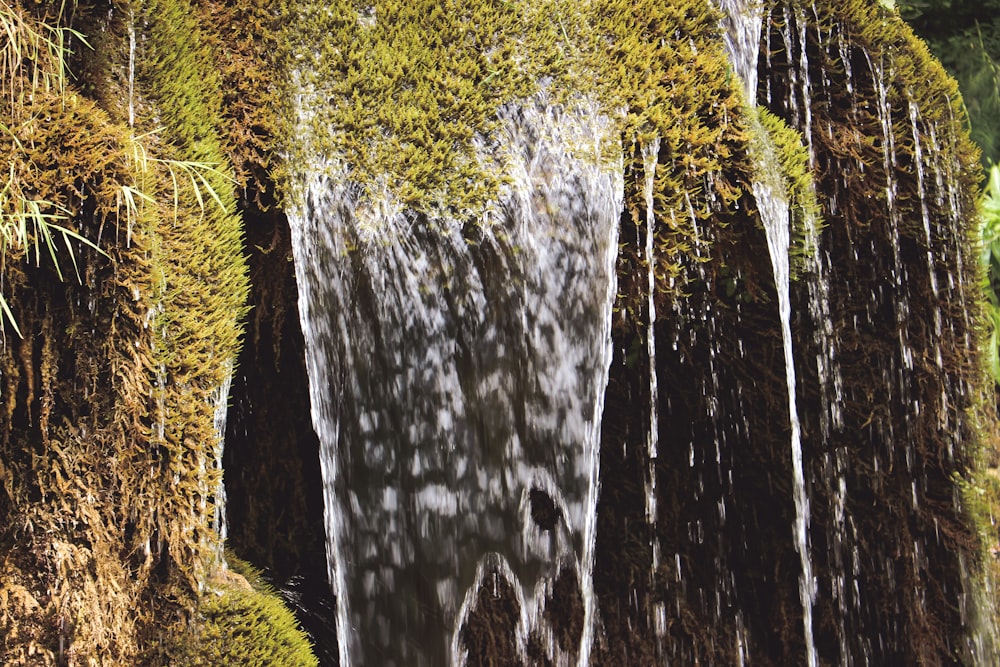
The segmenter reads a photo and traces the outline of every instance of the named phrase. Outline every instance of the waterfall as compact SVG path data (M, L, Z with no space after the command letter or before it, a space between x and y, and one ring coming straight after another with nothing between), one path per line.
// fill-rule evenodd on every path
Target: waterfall
M560 649L548 641L550 660L588 662L596 613L592 582L601 416L611 355L610 324L616 285L614 266L623 189L621 157L600 154L613 135L613 124L587 101L561 108L540 97L501 109L496 155L506 170L505 189L480 223L427 216L400 206L388 185L353 183L338 155L321 155L298 175L299 203L289 212L314 426L319 437L325 493L328 568L337 598L341 664L418 665L463 664L460 628L487 576L508 578L521 603L518 643L522 651L529 635L547 636L541 603L554 574L565 567L576 572L584 605L584 627L577 655L556 655ZM308 127L308 102L298 108L303 127Z
M812 625L812 613L815 597L815 590L809 548L808 532L809 528L809 508L802 457L801 431L796 404L796 380L791 331L790 278L789 259L790 237L790 219L788 201L778 195L765 183L755 182L753 186L754 194L765 229L778 297L788 394L788 403L795 506L796 513L793 528L796 549L799 554L801 567L799 582L800 599L803 607L803 619L808 665L814 667L818 664Z
M718 0L719 7L724 13L722 21L723 39L728 57L735 73L744 84L744 93L749 104L755 104L758 84L758 63L760 48L760 40L763 21L762 6L758 0Z
M227 537L228 529L226 510L226 489L221 474L223 470L223 459L228 411L228 400L232 386L233 372L233 364L230 360L224 366L224 379L212 397L214 404L214 416L213 420L217 443L214 453L214 468L220 472L218 484L212 494L214 507L213 525L218 535L218 547L216 556L219 563L225 563L223 551Z
M901 91L899 58L819 4L718 0L732 77L719 79L727 110L712 127L733 127L711 146L744 171L698 175L688 133L659 127L636 146L642 163L624 171L608 101L542 93L502 106L466 164L498 169L500 192L477 211L432 192L410 204L418 184L342 150L321 109L336 102L316 76L295 86L298 120L289 212L314 426L320 440L329 576L336 595L341 664L475 664L482 634L521 661L584 665L608 648L595 632L632 632L643 651L671 661L747 663L779 651L790 662L855 664L912 655L907 634L927 631L926 646L947 644L926 627L942 601L964 589L950 576L947 551L965 533L948 496L961 469L971 391L958 356L971 347L959 234L964 167L947 158L958 140L920 90ZM605 499L599 572L615 569L619 538L630 551L617 590L602 589L602 619L593 586L601 426L611 357L611 321L619 325L606 441ZM578 595L582 629L569 642L553 617L556 583L570 579ZM365 30L379 26L372 10L357 19ZM503 628L482 624L498 609ZM618 223L628 238L618 258ZM880 542L882 530L893 530L893 545ZM616 311L616 258L622 284ZM815 225L813 203L829 226ZM376 135L366 150L383 150Z
M758 136L751 154L755 162L755 173L752 188L761 221L764 227L778 301L787 392L795 515L793 526L793 539L800 561L799 594L803 612L803 625L807 664L811 667L818 666L812 619L816 592L809 543L809 502L804 471L800 424L796 400L796 376L791 326L790 247L791 212L780 166L765 128L757 122L750 127ZM726 50L736 72L743 78L747 102L750 107L756 106L756 75L762 19L761 6L755 3L749 5L743 0L722 0L721 5L726 17L724 21ZM808 102L805 106L805 123L808 129L811 121ZM802 87L807 100L809 87L807 78ZM801 56L805 64L806 53L804 48Z
M659 394L657 372L656 337L656 289L655 224L654 201L656 168L660 144L658 137L641 146L644 174L643 192L646 212L645 223L646 228L644 254L647 267L646 283L647 305L646 348L649 372L648 388L649 394L649 417L647 443L648 466L645 492L646 518L651 527L652 542L651 547L651 579L660 568L660 546L656 531L657 513L656 478L656 464L658 457L659 419L658 410ZM652 611L654 628L659 641L666 632L666 619L665 602L656 602Z

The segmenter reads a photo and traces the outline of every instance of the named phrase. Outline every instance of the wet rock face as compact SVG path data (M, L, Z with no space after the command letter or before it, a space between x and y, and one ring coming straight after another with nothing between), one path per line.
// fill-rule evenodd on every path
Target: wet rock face
M518 647L517 631L521 611L515 591L501 570L495 569L488 572L476 596L472 612L467 618L460 632L459 649L467 656L465 664L513 667L524 665L522 654Z
M974 210L975 158L961 129L954 124L955 89L915 41L896 51L886 46L887 34L830 10L819 15L821 31L808 11L778 7L769 13L770 83L759 88L759 100L803 132L813 153L825 224L809 276L798 287L799 310L810 312L799 341L805 382L812 388L803 428L812 471L813 547L821 596L817 611L829 624L819 639L838 660L941 662L958 653L968 662L988 660L969 621L977 612L949 605L946 599L967 596L968 519L955 495L954 476L966 472L977 437L971 425L979 391L974 380L974 262L964 239ZM940 82L935 90L913 84L924 79Z
M381 628L378 597L398 597L411 584L421 631L436 636L435 656L467 654L468 664L543 664L576 655L588 626L594 629L592 664L801 664L815 653L820 663L975 662L985 649L971 641L968 565L974 560L974 539L956 497L953 477L966 471L977 387L970 294L975 282L964 245L972 208L973 175L948 84L893 19L857 2L841 5L766 2L758 22L759 49L740 71L756 69L755 100L800 137L824 223L810 239L791 237L792 257L786 350L776 282L753 182L760 174L740 161L742 192L730 202L692 185L686 206L646 215L640 204L646 179L641 159L624 161L625 208L619 220L618 305L601 431L595 562L590 576L580 556L581 503L564 498L572 456L551 465L567 476L534 473L553 462L519 468L498 445L464 457L482 437L526 448L574 439L535 437L519 396L566 412L558 373L528 379L505 365L515 352L537 362L559 345L552 327L527 310L528 338L497 328L525 297L505 292L510 275L529 290L544 290L546 280L582 275L576 262L553 262L537 277L526 276L518 244L490 243L465 228L444 242L418 230L386 200L361 202L348 186L335 198L314 182L303 214L317 239L338 219L356 226L327 248L303 242L301 256L340 267L334 279L313 263L309 279L322 294L314 304L337 314L336 325L320 337L334 369L321 383L325 398L350 397L331 409L341 440L339 477L327 475L327 506L338 508L326 532L341 537L364 573L341 582L364 600L349 607ZM692 226L699 239L670 269L680 289L656 268L657 251L646 250L647 231ZM793 364L802 471L795 468L787 370ZM569 209L560 198L536 192L511 206ZM547 157L534 173L535 183L553 182L561 166ZM665 145L654 154L659 169L678 160L678 148ZM281 501L258 499L265 527ZM463 505L460 482L488 501ZM374 243L373 228L395 234L387 244ZM459 524L466 550L444 534ZM480 559L485 551L503 552L510 562ZM254 383L287 382L265 370ZM467 410L448 400L472 395ZM500 377L488 392L474 382ZM546 581L536 591L525 591L524 581ZM804 541L792 531L796 521L808 531ZM261 457L264 462L287 456L288 449ZM440 388L453 370L455 391ZM242 466L234 453L227 476ZM577 568L562 567L573 552ZM596 598L587 600L588 575Z
M242 557L265 569L277 584L293 576L308 578L316 586L327 585L324 550L322 484L319 470L318 445L310 420L307 382L303 357L303 341L296 308L297 299L287 223L281 214L247 213L246 218L247 248L252 284L250 322L230 394L224 462L229 531L228 545Z

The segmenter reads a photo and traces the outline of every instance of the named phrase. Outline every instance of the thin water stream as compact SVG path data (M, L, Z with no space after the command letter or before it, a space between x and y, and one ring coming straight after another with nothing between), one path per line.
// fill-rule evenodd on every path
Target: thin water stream
M762 183L754 183L753 188L765 231L774 274L779 306L788 395L788 404L795 515L793 534L796 549L800 558L799 593L803 611L803 625L806 647L806 656L808 667L816 667L818 660L813 633L812 618L815 599L815 587L809 543L809 503L804 472L800 424L796 402L796 379L791 327L790 273L789 263L790 224L788 203Z
M778 301L787 392L795 517L793 525L793 540L800 560L799 593L802 610L807 664L811 667L818 665L812 618L816 592L809 542L810 509L803 462L801 429L796 398L796 376L791 322L790 263L790 238L791 216L788 198L784 191L782 172L765 129L759 124L752 130L758 134L754 159L756 172L752 187L760 218L764 227ZM757 78L762 11L761 4L742 0L723 0L720 4L725 13L726 49L734 68L744 81L748 106L756 106ZM811 118L808 103L804 113L807 129ZM808 95L808 81L803 84L803 94Z

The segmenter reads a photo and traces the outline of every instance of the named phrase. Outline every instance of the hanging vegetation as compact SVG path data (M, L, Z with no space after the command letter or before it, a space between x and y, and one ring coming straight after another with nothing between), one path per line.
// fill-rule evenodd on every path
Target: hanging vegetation
M238 351L246 289L239 218L234 215L233 184L217 134L219 125L218 82L211 78L189 6L123 6L126 15L167 17L171 23L151 24L137 74L134 51L101 54L129 78L117 83L131 94L127 116L122 105L102 110L71 81L67 63L88 45L60 6L25 8L3 4L0 15L7 38L2 59L2 141L10 160L2 191L4 315L22 339L6 335L0 356L4 403L0 461L3 573L0 577L0 658L6 665L29 662L123 664L156 659L161 634L184 630L186 614L211 570L222 565L211 521L221 473L216 467L215 398ZM61 284L71 274L80 285Z

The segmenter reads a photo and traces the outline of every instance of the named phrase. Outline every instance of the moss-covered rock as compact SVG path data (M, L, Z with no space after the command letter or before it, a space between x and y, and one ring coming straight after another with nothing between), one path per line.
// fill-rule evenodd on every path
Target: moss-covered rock
M712 217L711 207L692 202L691 193L706 193L705 199L732 202L740 190L733 176L745 154L745 135L740 123L740 100L719 39L719 14L706 3L602 0L585 4L548 0L544 2L404 3L292 3L296 29L285 36L293 46L287 56L289 100L298 100L286 113L289 124L283 133L290 168L278 177L295 182L297 171L327 163L333 170L342 166L363 197L409 209L412 215L478 221L499 197L504 175L503 154L496 151L499 108L523 103L543 88L551 105L571 105L587 98L598 101L603 112L615 120L632 170L641 170L638 146L659 136L656 207L661 221L656 232L664 292L670 277L678 276L678 256L703 240L692 227ZM642 206L641 193L630 191L629 210ZM617 156L617 146L604 153Z
M262 578L261 573L248 564L229 556L230 573L222 569L213 577L201 598L190 630L177 640L176 649L171 652L170 665L192 667L314 667L318 664L307 637L292 614L274 590Z
M0 601L0 660L7 664L131 664L150 654L163 628L179 628L219 550L213 507L221 476L216 463L219 438L213 421L219 397L238 350L247 284L238 217L234 215L233 187L219 137L218 83L197 37L197 26L161 5L154 12L189 30L180 35L146 20L143 49L130 52L124 22L108 21L102 25L121 32L100 36L102 64L87 71L87 96L64 73L69 48L84 51L82 38L67 27L72 18L99 25L93 14L61 12L58 3L3 8L37 33L62 40L41 50L27 50L20 69L3 78L3 133L11 166L2 213L6 222L19 212L9 201L29 202L90 243L70 238L53 249L60 271L44 256L4 249L3 290L24 339L7 329L0 359L4 401L0 444L2 589ZM127 15L142 18L143 6L122 7ZM59 280L73 277L75 264L81 284ZM126 105L114 92L133 93ZM117 100L105 109L94 101ZM39 226L28 234L37 243Z
M0 659L7 664L122 664L166 662L180 650L189 664L314 664L301 634L275 596L214 581L220 550L214 507L220 476L214 413L240 344L247 280L238 203L248 209L280 206L305 162L339 161L364 197L391 196L421 223L436 215L477 222L506 185L495 133L499 110L545 91L553 105L593 100L615 124L625 172L614 365L606 419L597 577L606 664L652 659L658 640L650 609L666 600L671 611L664 634L679 662L736 663L735 647L788 664L801 659L800 606L789 526L787 434L774 416L785 412L773 284L750 190L757 141L774 145L783 189L803 230L818 208L826 225L810 232L821 250L794 291L802 316L796 323L807 469L811 470L818 583L817 638L823 657L839 656L841 635L859 660L878 632L885 661L943 663L962 650L969 625L954 604L966 555L982 557L970 513L985 536L989 509L973 501L996 480L974 475L980 432L993 422L976 418L980 376L971 344L978 332L969 286L977 284L973 261L962 263L974 209L977 153L960 129L963 113L956 88L896 17L871 2L766 2L759 114L749 111L722 49L719 14L703 1L294 2L149 0L62 9L56 2L21 3L1 9L42 41L3 63L0 145L11 159L0 183L5 221L33 206L101 249L69 239L81 281L60 245L52 258L6 246L0 286L24 339L8 328L0 359ZM819 272L833 284L828 316L838 324L841 423L834 421L816 363L826 334L808 308L810 284ZM839 479L865 590L849 600L857 615L844 622L835 576ZM657 462L643 460L650 372L660 378L662 448ZM656 535L667 558L653 574L642 482L652 468L661 494ZM645 210L646 148L657 142L652 216ZM658 367L638 358L652 332L658 336ZM904 296L918 323L909 328L896 307ZM93 31L90 52L70 25ZM255 234L258 256L279 245ZM293 85L306 96L296 111L288 94ZM956 487L968 491L964 507L952 503ZM80 68L77 83L65 75L66 61Z

